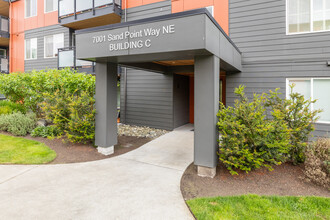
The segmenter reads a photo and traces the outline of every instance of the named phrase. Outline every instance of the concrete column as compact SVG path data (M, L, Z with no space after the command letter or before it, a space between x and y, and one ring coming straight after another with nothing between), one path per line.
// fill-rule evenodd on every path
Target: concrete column
M111 155L114 151L114 147L117 143L117 64L109 63L96 63L96 116L95 139L95 143L98 148L99 152L105 155Z
M216 124L217 122L217 113L219 109L219 83L220 63L220 59L214 55L212 56L196 56L195 59L194 82L194 122L195 126L194 133L194 164L197 165L198 171L198 175L205 177L214 177L216 173L216 168L218 161L217 153L218 147L218 133Z

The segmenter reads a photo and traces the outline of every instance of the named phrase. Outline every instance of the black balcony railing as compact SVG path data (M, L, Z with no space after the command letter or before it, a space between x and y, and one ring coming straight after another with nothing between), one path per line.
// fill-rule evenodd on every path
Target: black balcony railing
M4 37L9 38L9 18L5 17L0 15L0 37Z
M58 3L58 11L59 21L60 23L62 18L74 16L76 20L77 16L77 15L88 12L93 12L93 15L95 15L95 12L99 9L105 8L111 6L115 6L120 9L121 9L121 1L123 0L59 0Z
M69 67L70 68L78 70L79 72L94 73L95 73L95 63L90 61L85 61L76 59L76 54L75 47L65 47L67 48L62 48L58 49L58 69L67 68Z
M9 61L8 57L4 56L0 56L0 72L3 73L9 73Z

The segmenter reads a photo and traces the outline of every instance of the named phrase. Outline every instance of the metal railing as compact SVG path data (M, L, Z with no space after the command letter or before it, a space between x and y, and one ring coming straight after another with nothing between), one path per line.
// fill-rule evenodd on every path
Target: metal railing
M0 72L3 73L9 73L9 60L7 56L0 56Z
M87 61L76 59L76 52L75 47L65 47L67 48L62 48L58 49L58 69L67 68L67 67L72 68L78 70L82 72L93 73L95 73L95 63L90 61Z
M9 32L9 18L5 17L0 15L0 32L10 33Z
M77 17L77 15L83 13L92 11L94 16L96 10L110 6L116 5L117 7L121 8L121 0L59 0L58 3L58 13L59 21L60 23L60 19L67 17L73 16Z

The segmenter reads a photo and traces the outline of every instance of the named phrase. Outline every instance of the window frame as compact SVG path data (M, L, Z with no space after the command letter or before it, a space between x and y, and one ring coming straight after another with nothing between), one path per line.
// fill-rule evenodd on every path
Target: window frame
M64 48L64 43L65 39L64 38L65 38L64 33L57 33L59 34L55 34L44 36L44 59L53 59L58 57L58 53L56 57L56 54L58 52L54 52L56 53L51 57L46 57L46 37L48 37L52 36L53 38L53 50L54 48L54 36L57 35L61 35L63 36L63 46Z
M314 0L310 0L310 31L300 32L293 33L289 33L289 15L288 17L289 9L288 11L289 7L288 1L290 0L286 0L286 12L285 10L286 16L285 14L286 20L286 35L294 35L305 34L316 33L329 32L330 30L330 29L328 30L313 31L314 27L314 8L313 6Z
M50 11L47 12L46 9L46 4L47 0L44 0L44 12L45 14L58 11L58 1L60 0L54 0L52 1L57 1L57 9Z
M26 7L27 5L25 1L24 2L24 18L29 18L36 17L38 14L38 0L35 0L36 2L36 14L35 15L27 16L26 13ZM32 0L30 0L32 1L34 0ZM31 8L30 9L31 11Z
M24 60L34 60L38 59L38 38L28 38L30 39L25 39L24 42ZM27 45L26 42L27 40L31 40L30 41L34 39L36 39L36 57L34 58L32 58L32 46L30 49L31 52L30 55L31 58L27 58L26 55L26 48L27 50L26 45ZM30 44L31 46L31 43Z
M311 100L314 100L314 91L313 93L314 87L314 80L321 80L323 79L330 80L330 77L299 77L297 78L286 78L286 99L289 99L290 97L290 80L310 80L311 84L310 88ZM314 123L321 124L330 124L330 121L323 121L319 120ZM311 109L314 110L314 103L311 104Z

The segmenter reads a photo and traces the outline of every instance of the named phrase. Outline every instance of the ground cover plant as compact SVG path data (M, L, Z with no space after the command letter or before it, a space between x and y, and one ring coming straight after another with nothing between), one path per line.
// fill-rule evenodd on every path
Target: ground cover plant
M189 200L187 202L192 212L198 220L239 219L250 220L261 219L290 219L294 220L305 219L329 219L330 213L330 198L314 197L290 197L268 196L245 195L243 196L222 197L210 198L201 198Z
M59 133L64 135L70 142L80 142L84 143L94 141L94 135L95 112L94 105L95 101L94 97L95 93L95 76L77 72L70 69L64 69L60 70L54 69L46 69L48 70L34 71L27 73L16 73L0 75L0 93L5 95L7 99L13 103L17 103L28 112L30 111L36 114L37 118L41 118L45 119L55 126L59 131Z
M39 142L16 137L8 136L0 134L0 163L3 164L42 164L47 163L55 159L56 155L55 151L54 151L49 148L44 144Z
M0 131L7 131L17 136L26 136L27 134L32 132L32 131L36 126L36 117L34 113L32 113L24 114L20 112L16 112L11 114L6 114L0 115Z
M278 90L269 94L254 94L253 99L249 100L244 91L245 87L241 86L234 91L238 98L235 101L234 107L229 106L227 107L220 103L220 109L218 115L219 120L217 124L221 136L219 142L219 158L232 174L237 174L236 169L242 170L247 172L262 167L266 167L272 170L272 165L277 165L290 160L296 164L304 161L308 138L314 129L314 122L318 119L317 114L321 111L315 110L310 110L310 104L316 101L305 100L303 96L297 93L291 93L289 99L282 99Z
M14 112L20 112L25 113L26 111L22 105L15 103L12 102L7 100L1 100L0 103L0 115L5 114L10 114Z

